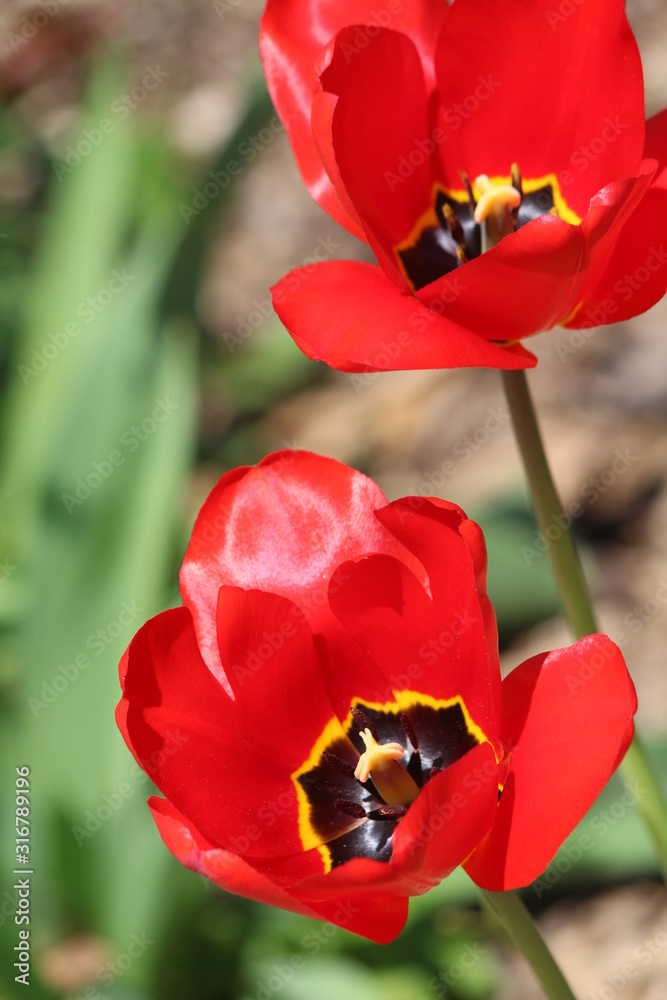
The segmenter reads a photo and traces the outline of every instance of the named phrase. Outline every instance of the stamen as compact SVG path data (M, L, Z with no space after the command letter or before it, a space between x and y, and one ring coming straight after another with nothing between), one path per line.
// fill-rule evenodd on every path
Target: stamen
M473 189L470 183L467 173L463 169L459 170L459 175L463 183L467 193L471 214L473 216L477 203L476 198L475 200Z
M518 191L523 199L522 179L517 163L512 163L511 170L512 186Z
M419 745L418 738L411 721L406 713L400 713L400 720L402 727L414 750L419 750Z
M354 778L355 774L355 768L345 760L330 751L325 750L322 755L323 760L332 767L347 777Z
M398 819L405 815L408 807L400 805L386 805L381 807L376 811L378 816L382 818L393 819Z
M361 735L364 730L369 730L374 740L378 742L380 739L378 731L366 713L361 709L355 706L351 711L352 717L356 727L359 731Z
M381 744L376 741L368 728L359 733L366 747L365 752L361 755L355 770L355 777L361 782L365 782L371 777L379 795L387 805L408 805L419 795L419 788L407 771L397 762L405 756L405 749L398 743Z
M459 266L460 266L466 263L468 259L463 248L457 245L456 250L456 254Z
M366 818L367 814L363 806L350 800L336 800L334 804L336 809L348 815L359 819Z
M510 209L517 208L521 203L522 194L512 185L496 185L491 182L487 175L483 174L476 178L475 185L481 195L474 212L474 219L477 224L481 224L486 221L489 216L493 216L500 227L503 218Z
M464 242L464 237L461 225L457 215L450 205L445 201L442 206L442 212L444 220L448 230L456 242L461 246Z

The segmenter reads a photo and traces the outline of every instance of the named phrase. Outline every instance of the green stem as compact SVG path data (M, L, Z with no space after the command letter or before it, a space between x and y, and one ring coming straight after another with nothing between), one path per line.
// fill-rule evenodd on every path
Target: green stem
M524 371L502 372L504 387L514 427L515 434L530 487L537 523L542 534L548 538L556 534L547 550L565 616L575 637L579 638L598 631L595 615L570 526L570 520L564 512L552 478ZM644 791L638 799L638 808L653 838L664 876L667 880L667 809L661 788L640 737L636 734L621 765L626 780ZM559 528L558 532L547 531L555 525Z
M539 930L517 893L513 892L497 892L481 889L485 901L501 921L512 941L528 961L541 984L549 1000L575 1000L574 995L561 970L541 935Z

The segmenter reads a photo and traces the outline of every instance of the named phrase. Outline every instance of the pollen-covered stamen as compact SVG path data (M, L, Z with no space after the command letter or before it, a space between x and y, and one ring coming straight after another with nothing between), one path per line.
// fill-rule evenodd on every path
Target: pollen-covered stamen
M419 743L417 735L409 717L405 712L401 712L400 717L400 722L402 727L412 746L416 752L419 748Z
M476 177L475 186L480 194L480 198L474 211L474 219L477 224L481 224L491 217L494 217L499 229L503 230L503 220L508 215L510 210L518 208L521 203L522 197L521 193L515 186L502 184L498 185L492 183L486 173Z
M460 169L459 171L459 175L464 185L467 194L470 211L473 217L477 204L469 178L467 174L464 170Z
M347 777L353 778L355 775L355 770L353 766L333 752L325 750L322 755L322 759L330 766Z
M408 805L419 795L419 788L404 768L397 762L405 756L405 748L395 742L383 744L378 743L368 728L359 732L367 750L361 755L355 770L355 777L362 783L371 778L378 793L387 805Z
M384 805L374 812L374 817L385 819L398 819L405 815L408 807L400 805Z
M442 206L442 217L448 230L456 242L462 247L464 243L464 234L458 217L452 207L445 201Z
M348 800L337 800L334 804L336 809L354 818L363 819L367 817L366 811L362 805Z

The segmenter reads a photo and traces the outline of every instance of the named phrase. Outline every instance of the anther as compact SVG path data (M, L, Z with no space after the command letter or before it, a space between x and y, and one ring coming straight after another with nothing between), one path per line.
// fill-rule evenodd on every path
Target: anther
M410 719L406 713L402 712L400 715L400 723L414 750L419 750L419 745L418 738Z
M466 172L463 169L459 170L459 175L463 183L467 193L471 215L474 215L477 204L470 181Z
M464 241L464 234L460 222L456 213L448 203L444 202L442 206L442 214L448 230L456 242L461 246Z
M355 774L355 768L345 760L330 751L324 751L322 755L323 761L347 777L354 778Z
M380 738L378 731L370 719L364 711L358 707L354 707L351 712L355 726L361 734L365 730L369 730L373 738L377 742L379 742Z
M352 817L360 819L366 818L367 816L366 809L358 803L348 800L336 800L334 804L336 809Z
M377 810L376 813L379 817L387 819L398 819L405 815L408 807L400 805L384 805Z

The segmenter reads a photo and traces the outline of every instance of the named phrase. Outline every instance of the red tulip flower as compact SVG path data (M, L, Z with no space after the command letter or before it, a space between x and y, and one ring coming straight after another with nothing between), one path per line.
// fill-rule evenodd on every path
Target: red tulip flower
M645 121L641 61L621 0L586 0L561 14L553 0L412 0L268 0L259 42L270 93L284 123L307 189L334 219L370 246L379 263L329 261L293 271L273 288L275 309L302 351L343 371L479 366L506 369L532 367L537 360L518 342L552 326L589 327L620 321L645 311L665 293L667 270L667 112Z
M135 635L120 665L123 694L116 717L128 747L165 796L149 803L163 841L181 862L231 892L332 922L380 943L393 939L405 924L409 896L426 892L461 863L477 884L496 891L526 885L541 873L617 767L632 737L636 696L619 649L605 636L593 634L568 648L540 654L519 665L501 684L494 613L485 591L486 558L482 531L456 506L440 500L409 497L390 504L370 479L334 461L300 451L270 455L258 467L233 470L219 481L199 514L181 572L182 607L155 616Z

